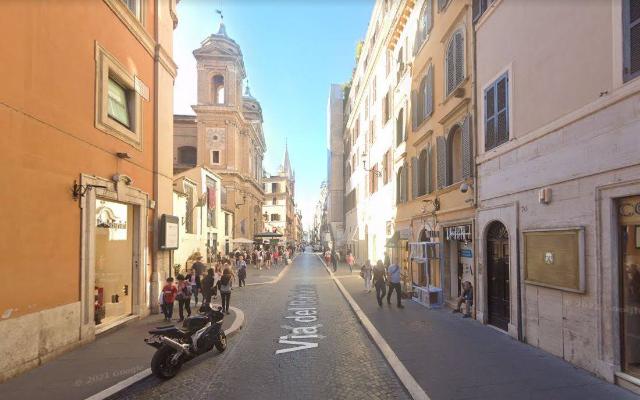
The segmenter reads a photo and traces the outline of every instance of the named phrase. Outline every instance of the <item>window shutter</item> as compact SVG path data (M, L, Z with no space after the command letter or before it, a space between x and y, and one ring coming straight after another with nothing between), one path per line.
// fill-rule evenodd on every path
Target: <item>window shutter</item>
M423 38L427 38L426 37L430 32L433 24L432 21L433 16L432 15L432 1L434 0L426 0L426 3L424 15L425 20L424 25L424 29Z
M412 120L412 126L414 130L416 129L419 123L419 117L418 112L419 114L418 96L416 90L413 90L411 94L411 98Z
M463 33L460 31L455 34L454 38L455 46L455 83L454 87L458 86L462 82L464 78L464 38Z
M433 112L433 79L434 81L433 72L433 66L429 66L429 67L426 79L425 92L423 95L425 99L425 110L424 114L425 118L430 116Z
M509 140L508 116L508 78L506 75L497 81L495 90L496 102L496 108L495 106L496 117L495 128L496 146L506 142Z
M397 172L396 177L396 204L400 204L401 202L401 196L402 168Z
M455 81L454 48L454 44L455 40L451 40L447 49L446 60L446 94L448 95L455 86Z
M490 150L496 146L495 133L495 86L490 86L485 92L485 150Z
M625 0L623 5L624 45L624 77L625 81L636 77L640 71L640 2L632 0Z
M437 181L438 189L444 188L446 186L447 180L446 174L447 170L446 153L446 142L444 136L438 137L436 142L437 144Z
M403 203L407 202L408 196L408 167L406 163L403 165L402 184L403 182L402 189L402 199Z
M473 170L473 151L471 119L468 114L465 118L462 128L462 172L463 178L468 178L472 176Z
M418 197L418 185L419 179L418 181L419 174L418 161L414 156L411 161L412 184L412 199L414 199Z
M429 193L433 192L435 182L432 182L432 156L433 158L432 150L432 146L429 146L429 148L427 154L427 165L426 174L427 172L426 181L426 192Z

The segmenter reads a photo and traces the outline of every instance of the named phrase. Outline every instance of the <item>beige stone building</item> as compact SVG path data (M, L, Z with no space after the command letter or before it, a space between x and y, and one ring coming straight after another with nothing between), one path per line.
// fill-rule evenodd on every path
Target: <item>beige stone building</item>
M296 241L296 235L297 225L295 207L295 174L291 167L287 146L285 149L283 160L277 175L266 176L263 180L265 197L265 201L262 207L265 231L269 232L282 234L281 244L289 244Z
M5 269L29 261L27 284L4 285L0 297L0 381L39 365L120 324L149 314L156 305L161 281L169 272L169 251L159 248L159 222L162 214L172 214L172 129L173 85L177 70L173 59L173 31L177 23L175 0L97 0L48 3L28 1L3 2L0 35L11 40L4 41L0 98L0 124L4 127L0 142L4 152L0 177L5 189L0 191L0 213L3 229L0 263Z
M193 106L195 116L175 115L174 165L176 172L196 165L208 167L222 179L221 207L233 215L233 238L251 239L263 229L262 207L264 196L262 181L263 172L262 163L266 146L262 129L262 111L259 103L251 94L247 85L244 94L242 88L246 74L241 50L238 44L227 35L225 25L221 23L218 32L207 37L199 48L194 51L198 69L197 92L197 104Z
M640 101L640 43L636 35L639 11L637 2L622 0L584 2L579 8L571 2L538 2L505 0L474 2L477 61L476 89L478 138L476 145L478 213L475 234L478 252L477 318L600 376L637 391L640 380L640 278L640 122L638 116Z
M331 87L327 105L327 149L328 153L327 168L327 216L331 240L329 244L332 248L341 249L345 247L344 225L344 167L345 163L344 146L344 90L343 85L333 84Z

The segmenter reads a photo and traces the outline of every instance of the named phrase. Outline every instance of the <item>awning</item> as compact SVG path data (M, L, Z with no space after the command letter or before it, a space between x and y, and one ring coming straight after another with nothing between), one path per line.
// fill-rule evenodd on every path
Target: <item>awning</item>
M275 238L284 236L280 233L275 232L263 232L261 233L256 233L254 236L254 238Z
M232 239L233 244L234 243L241 244L252 244L255 242L252 240L248 239L240 237L241 238L236 238Z

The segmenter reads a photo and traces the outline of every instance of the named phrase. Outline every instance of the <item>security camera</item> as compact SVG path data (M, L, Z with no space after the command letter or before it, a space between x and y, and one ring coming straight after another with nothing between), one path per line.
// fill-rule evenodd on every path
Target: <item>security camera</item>
M460 190L461 193L465 193L470 189L470 185L465 182L463 182L460 186L459 190Z

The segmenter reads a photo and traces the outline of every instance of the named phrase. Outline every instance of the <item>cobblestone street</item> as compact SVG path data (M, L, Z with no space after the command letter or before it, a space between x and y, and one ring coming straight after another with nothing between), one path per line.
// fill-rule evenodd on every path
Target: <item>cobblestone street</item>
M401 384L360 325L317 257L311 253L303 253L296 258L292 266L278 283L246 288L235 288L230 304L243 310L246 318L245 328L230 340L227 351L221 354L214 352L186 364L176 378L165 382L150 377L111 397L115 399L176 399L180 398L203 399L223 398L228 399L404 399L408 397ZM317 321L308 323L296 322L294 318L285 318L296 314L290 308L296 308L293 297L301 288L310 289L317 297ZM289 339L293 341L317 343L317 347L276 354L276 350L289 349L298 346L279 343L280 337L289 333L283 326L298 327L315 325L321 338Z

